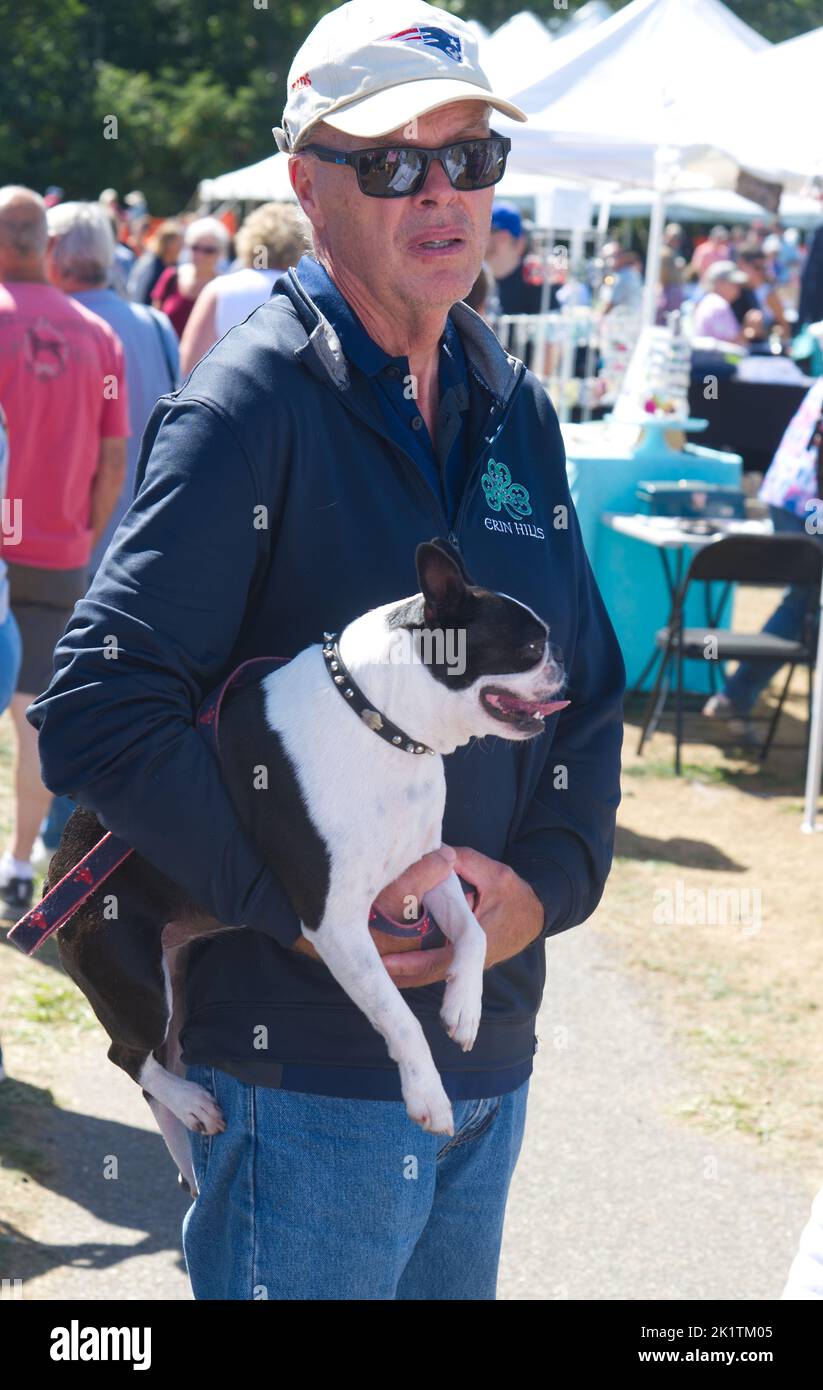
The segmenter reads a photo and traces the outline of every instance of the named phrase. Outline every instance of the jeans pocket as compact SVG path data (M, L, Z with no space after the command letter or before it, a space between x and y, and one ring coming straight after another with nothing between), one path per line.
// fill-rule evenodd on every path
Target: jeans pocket
M464 1143L476 1139L488 1130L500 1110L501 1097L480 1100L468 1116L464 1124L453 1137L437 1154L438 1159Z

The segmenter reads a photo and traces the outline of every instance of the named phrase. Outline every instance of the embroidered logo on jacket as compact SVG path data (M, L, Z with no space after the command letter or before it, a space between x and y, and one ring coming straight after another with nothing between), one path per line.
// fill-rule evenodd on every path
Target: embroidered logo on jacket
M486 472L482 475L481 482L487 503L491 510L499 512L503 507L511 517L517 519L530 515L532 510L527 489L522 484L512 483L510 469L503 463L489 458Z

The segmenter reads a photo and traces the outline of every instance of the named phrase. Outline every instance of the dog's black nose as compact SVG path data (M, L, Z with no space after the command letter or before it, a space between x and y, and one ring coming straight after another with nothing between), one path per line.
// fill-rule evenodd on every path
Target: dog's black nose
M547 645L548 647L548 657L558 665L562 667L564 665L562 649L557 645L549 641Z

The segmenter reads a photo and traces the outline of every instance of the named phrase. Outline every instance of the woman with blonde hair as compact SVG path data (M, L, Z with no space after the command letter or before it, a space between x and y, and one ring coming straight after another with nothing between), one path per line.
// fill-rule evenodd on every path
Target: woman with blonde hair
M166 313L180 338L197 299L207 284L217 277L219 259L227 254L230 240L229 232L216 217L205 217L193 220L185 230L183 245L192 258L179 265L169 265L158 280L151 297L152 306Z
M304 215L295 204L271 202L260 206L247 217L236 234L235 245L242 268L214 281L203 290L189 318L180 343L181 371L184 377L216 341L269 297L276 278L291 266L296 265L304 252L310 250L311 244Z

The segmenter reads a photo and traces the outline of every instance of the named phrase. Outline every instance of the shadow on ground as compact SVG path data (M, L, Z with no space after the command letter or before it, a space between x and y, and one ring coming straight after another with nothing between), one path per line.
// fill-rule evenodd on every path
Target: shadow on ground
M48 1090L9 1078L0 1085L0 1166L22 1173L17 1182L34 1186L86 1210L101 1223L128 1231L128 1239L118 1243L111 1233L101 1242L82 1243L61 1242L57 1230L54 1242L34 1240L16 1227L13 1219L0 1218L0 1277L27 1281L56 1267L102 1269L118 1266L132 1258L170 1249L176 1253L181 1271L185 1269L181 1253L181 1225L190 1200L177 1183L176 1169L160 1135L114 1121L59 1108ZM67 1207L66 1225L76 1228L81 1219Z

